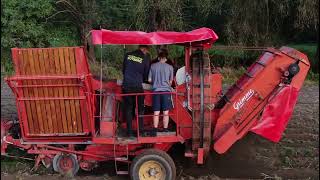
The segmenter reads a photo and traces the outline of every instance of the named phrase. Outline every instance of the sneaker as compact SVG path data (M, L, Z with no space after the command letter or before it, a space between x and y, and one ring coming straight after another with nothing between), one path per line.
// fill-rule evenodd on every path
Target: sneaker
M145 130L139 130L139 134L141 135L145 133Z
M148 136L148 133L144 131L145 132L141 132L140 135L141 137L145 137Z
M130 138L130 137L134 137L133 133L127 133L127 137Z
M163 132L171 132L167 129L169 128L165 128L164 127Z
M157 135L157 128L154 128L150 133L151 138L152 137L156 137Z
M135 140L137 138L134 136L130 136L126 138L129 140Z

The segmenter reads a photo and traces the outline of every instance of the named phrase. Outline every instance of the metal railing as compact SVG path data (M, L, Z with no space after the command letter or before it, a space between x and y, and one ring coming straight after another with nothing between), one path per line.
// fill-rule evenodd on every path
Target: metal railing
M168 114L169 118L169 122L171 117L175 123L176 127L175 132L176 137L180 134L179 129L179 121L177 109L174 106L178 99L178 93L176 92L154 92L134 93L118 94L114 93L106 92L103 93L96 93L91 95L93 95L93 99L104 98L101 102L105 103L108 97L112 99L112 111L112 115L106 116L105 117L101 111L105 110L105 106L103 104L101 109L100 107L100 111L101 112L95 112L97 113L93 116L95 120L97 117L100 121L106 119L110 119L112 120L107 122L112 122L113 126L113 130L112 135L110 138L116 138L117 136L117 126L119 118L118 119L120 113L117 108L117 103L120 103L121 99L122 101L124 97L130 96L134 96L135 98L135 115L133 119L132 118L133 122L135 120L137 139L138 142L140 138L144 138L140 136L139 118L145 118L157 116L162 117L167 116L163 114L156 115L152 114L142 114L144 115L139 114L138 108L138 100L139 96L145 96L144 100L148 99L146 97L158 94L170 94L172 97L173 109L170 110ZM124 110L122 108L120 105L120 110ZM96 135L99 132L95 132Z

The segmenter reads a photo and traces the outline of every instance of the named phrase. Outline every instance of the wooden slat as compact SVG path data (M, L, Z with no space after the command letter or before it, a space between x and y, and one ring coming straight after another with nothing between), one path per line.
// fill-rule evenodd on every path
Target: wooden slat
M75 134L77 131L77 120L75 104L74 100L70 100L70 104L71 116L73 131ZM71 61L70 57L69 48L64 48L65 58L66 72L69 76L70 75L72 74L71 69ZM73 97L74 95L73 89L72 87L68 87L68 92L70 97ZM66 80L68 84L72 84L72 80Z
M44 101L39 101L38 104L41 110L41 117L38 121L40 132L42 133L46 132L44 130L44 125L43 121L47 121L46 118L47 120L46 106ZM34 65L35 70L35 74L40 75L41 73L40 69L41 65L39 59L39 54L38 50L33 50ZM38 88L38 96L40 97L44 97L44 88ZM38 82L40 83L43 82L39 80Z
M82 132L82 122L81 113L80 104L80 100L75 100L76 119L78 133L79 132ZM75 75L76 73L77 75L76 66L76 65L75 50L74 48L70 48L69 50L70 58L70 63L71 73ZM75 96L79 96L79 87L73 87L73 95ZM75 84L76 84L78 80L73 80L72 83Z
M33 119L31 113L31 105L29 101L25 101L25 105L27 117L27 121L29 128L29 132L31 133L33 133L33 128L31 128L31 132L30 131L30 126L33 126L32 121L33 123ZM25 69L24 71L26 64L26 62L22 59L24 59L22 51L23 50L19 50L18 53L18 60L20 63L18 64L20 64L19 68L20 72L21 75L25 75ZM24 89L23 90L23 96L25 97L29 97L29 92L27 88L26 88ZM22 82L22 85L26 85L27 84L26 82ZM31 122L31 124L28 123Z
M54 107L56 115L55 118L56 116L55 122L54 120L55 126L54 133L63 133L63 128L62 124L61 111L60 101L58 100L54 101L53 100L54 106ZM55 56L54 51L53 49L49 49L49 60L50 58L49 64L50 68L49 75L56 75L55 61L56 57L57 56L59 59L59 55L56 55ZM59 97L58 87L54 87L52 90L53 92L53 96L55 97ZM52 80L51 82L54 84L58 84L59 83L58 80Z
M46 116L42 119L45 133L50 133L50 131L49 127L48 127L50 123L49 123L50 121L52 125L52 119L50 107L50 103L48 101L44 101L44 104L46 112ZM44 54L42 49L39 49L38 54L39 60L39 64L40 66L39 71L40 75L46 75L45 68L44 58ZM44 97L48 97L48 88L46 87L43 88L43 93ZM44 84L47 84L45 83L47 82L43 81Z
M36 112L33 111L37 109L36 108L35 103L32 101L29 102L30 106L28 107L30 107L29 111L27 111L28 114L32 114L28 116L33 118L28 118L29 132L29 133L33 134L35 133L34 126L34 122L38 121L37 120L37 117ZM23 60L24 64L23 62L22 72L25 74L23 75L30 75L30 63L28 58L28 54L27 50L22 50ZM27 90L26 91L26 96L29 97L33 97L34 95L33 89L29 89ZM23 84L26 85L31 85L31 82L29 81L27 81ZM27 89L26 87L25 89Z
M85 74L89 73L88 69L83 67L88 64L83 63L86 62L84 55L83 49L81 48L75 48L75 52L76 66L77 74ZM80 101L81 112L82 124L81 123L83 132L88 132L91 125L89 121L90 117L86 106L86 102L83 100ZM80 96L85 96L83 89L79 88L79 92L78 90ZM84 64L86 65L83 65Z
M72 122L71 111L70 104L70 100L63 100L65 101L66 113L66 119L68 126L68 133L72 133L73 131ZM61 72L63 74L67 74L65 63L66 59L65 61L65 50L61 48L62 49L59 49L60 62ZM65 97L69 97L68 87L64 87L63 90L64 90L63 94ZM63 80L63 84L67 84L65 80Z
M38 101L34 101L35 107L36 109L31 110L34 111L32 112L36 111L37 118L38 119L33 121L34 131L33 133L38 134L40 129L39 126L39 121L41 120L43 115L42 112L40 104L42 102ZM31 49L27 51L28 53L28 61L30 62L30 66L29 70L31 75L36 75L35 67L35 63L39 63L35 61L32 50ZM39 97L39 93L37 88L35 88L33 89L34 93L34 97ZM39 83L35 80L34 80L30 83L34 85L38 84ZM44 111L43 113L45 113Z
M61 113L61 114L62 132L66 133L68 132L68 128L66 114L66 110L65 101L63 100L59 100L59 102ZM55 72L57 75L61 75L62 74L61 69L61 67L59 59L59 51L58 49L54 49L54 58ZM63 97L64 92L62 87L58 87L58 95L59 97ZM57 83L62 84L62 80L57 80Z
M26 110L26 106L24 101L20 101L18 102L17 103L17 110L19 114L21 113L22 118L19 120L21 125L21 131L22 135L26 135L24 134L29 131L29 127L27 122L24 121L28 119L28 116ZM21 58L19 58L19 54L21 54L21 51L18 49L15 48L11 50L12 54L12 58L14 65L15 72L17 76L21 75L20 69L21 65ZM18 93L23 97L24 97L24 93L22 88L18 88L20 89L17 89ZM21 81L17 81L17 85L22 85L22 83Z
M53 100L46 100L46 102L48 102L50 108L51 118L49 118L48 127L49 132L52 133L57 129L56 116L56 111L55 106ZM44 59L44 64L45 66L43 68L46 75L49 75L49 73L53 67L50 67L49 62L50 61L49 57L49 53L48 49L43 49ZM47 88L48 90L48 97L53 97L53 93L52 88ZM45 83L48 84L52 84L52 80L45 80Z

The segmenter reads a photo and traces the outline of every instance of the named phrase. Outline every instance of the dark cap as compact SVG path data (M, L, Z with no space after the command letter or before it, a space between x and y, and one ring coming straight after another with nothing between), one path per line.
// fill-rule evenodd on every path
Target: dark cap
M168 55L168 50L164 48L161 48L159 51L158 57L167 57Z

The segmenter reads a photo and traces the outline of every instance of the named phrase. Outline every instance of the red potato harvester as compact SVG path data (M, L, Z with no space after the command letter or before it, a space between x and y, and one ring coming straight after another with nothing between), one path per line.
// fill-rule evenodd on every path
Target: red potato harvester
M221 94L222 76L218 73L212 73L210 65L210 59L206 51L218 38L214 31L208 28L202 28L187 32L152 32L96 30L91 30L92 44L97 45L175 45L183 45L185 52L185 66L177 71L174 91L172 93L174 108L169 112L170 120L169 128L173 131L168 133L158 133L156 137L139 137L138 118L137 112L133 121L134 130L137 134L136 139L129 139L121 135L126 126L121 110L123 96L145 96L145 114L143 115L145 128L152 128L151 91L146 87L145 92L138 94L121 94L121 84L114 81L105 82L94 79L89 69L86 55L83 47L37 48L12 48L12 57L16 74L5 79L15 95L19 119L17 123L9 122L1 122L1 155L7 155L6 150L9 145L24 149L27 153L35 155L35 168L41 162L47 167L53 167L55 171L63 174L70 173L74 176L80 168L87 171L92 170L100 161L114 161L117 174L130 174L131 179L175 179L176 175L175 165L172 159L166 152L176 143L183 143L185 147L185 156L193 159L199 164L203 164L207 155L211 151L215 151L220 154L225 153L236 141L240 139L250 131L274 142L278 142L291 116L301 87L310 67L307 56L294 49L287 47L265 49L263 53L258 59L225 94ZM127 168L120 168L119 164L125 164Z

